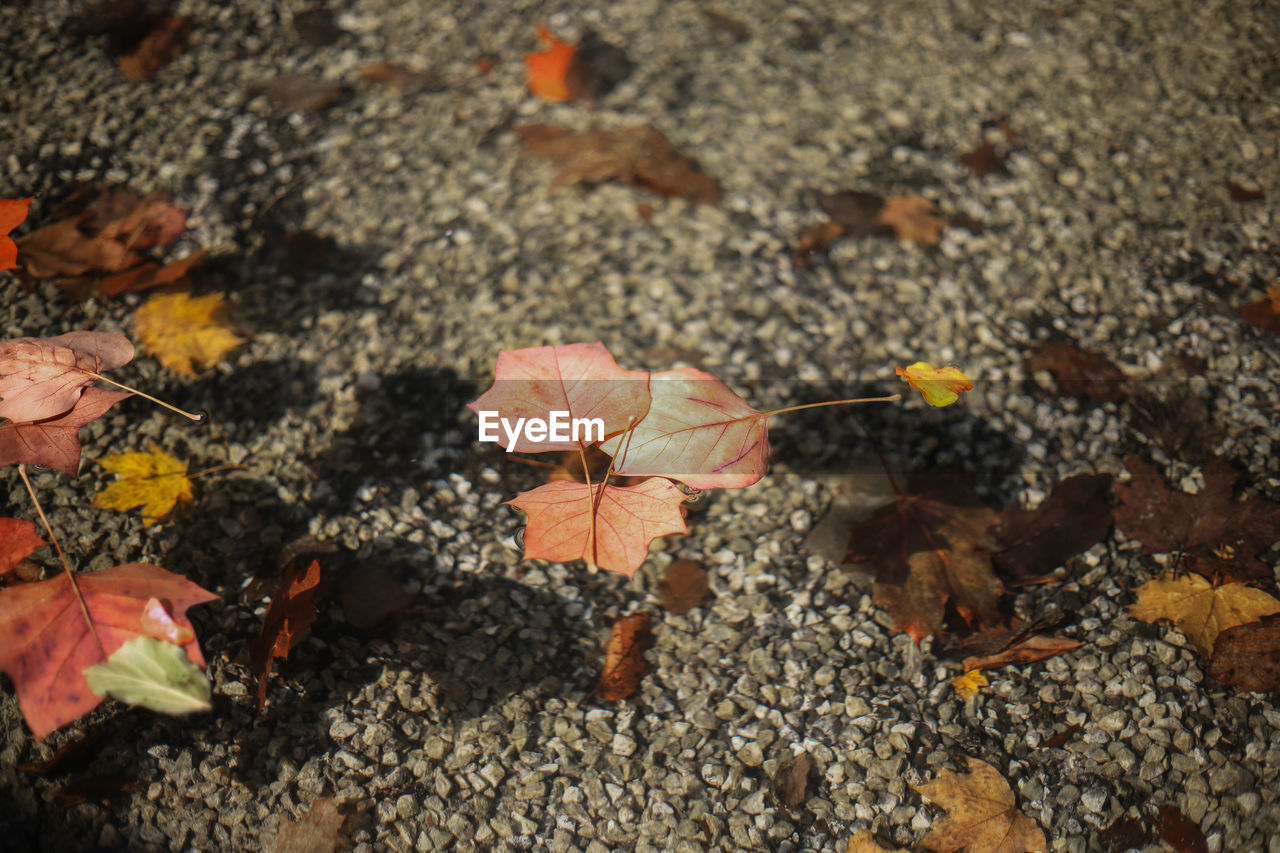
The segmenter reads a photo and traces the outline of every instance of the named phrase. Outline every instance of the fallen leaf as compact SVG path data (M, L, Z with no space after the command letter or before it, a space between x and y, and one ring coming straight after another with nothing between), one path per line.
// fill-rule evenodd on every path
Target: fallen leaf
M142 632L145 636L180 646L190 642L195 638L193 632L175 621L164 602L152 597L145 603L140 621Z
M537 27L536 34L546 47L545 51L527 54L523 59L526 67L526 80L529 91L535 95L549 101L564 101L572 97L566 78L570 65L577 50L575 46L561 41L554 36L544 27Z
M335 853L339 840L339 834L344 820L334 799L324 798L315 800L305 816L298 823L281 816L273 853Z
M87 685L82 671L103 660L103 650L109 656L129 640L144 634L141 623L145 603L153 597L167 601L176 622L191 631L186 612L190 606L214 600L218 597L181 577L154 565L132 563L97 572L78 574L75 578L102 644L100 649L84 616L66 573L47 580L0 589L0 632L7 640L0 647L0 668L12 679L24 717L37 740L88 713L102 701ZM194 639L182 647L193 663L204 666L198 642Z
M654 643L650 628L651 613L643 611L618 618L614 623L605 646L605 662L596 694L604 701L617 701L633 695L638 689L640 680L647 669L643 654Z
M1060 481L1045 500L1034 510L1010 509L1001 513L990 532L1001 550L992 558L996 568L1020 580L1042 577L1105 538L1113 525L1109 501L1112 479L1109 475L1079 474Z
M347 623L357 630L368 633L376 633L386 628L401 616L414 602L414 597L404 589L386 569L378 565L359 563L350 571L346 573L339 585L339 598Z
M1172 385L1161 383L1153 387L1148 384L1132 389L1127 400L1127 419L1130 425L1152 439L1168 456L1199 464L1214 455L1214 450L1224 435L1223 429L1212 421L1207 403L1183 384Z
M122 644L106 661L84 669L84 677L91 690L103 699L109 696L130 705L172 715L186 714L211 710L211 685L201 669L190 660L180 646L148 636L139 636Z
M1280 691L1280 616L1272 615L1258 621L1235 626L1222 631L1214 642L1210 674L1220 681L1242 690L1257 692Z
M92 775L72 781L61 788L55 795L54 801L60 809L67 810L79 805L92 802L103 803L123 793L135 793L143 790L142 784L134 779L121 775Z
M101 416L117 402L131 396L131 392L111 391L89 386L68 413L37 421L18 423L8 421L0 422L0 466L15 464L40 465L74 477L78 475L81 453L78 432L81 427Z
M988 681L981 671L976 669L970 670L966 661L966 672L951 679L951 685L959 697L966 700L978 694L983 688L988 686Z
M12 269L17 266L18 246L9 235L16 227L24 222L28 214L31 198L24 199L0 199L0 270Z
M897 375L902 378L913 388L921 393L927 404L936 407L944 407L955 402L961 393L973 389L973 382L956 367L935 368L932 364L925 362L917 362L905 368L901 367L896 368Z
M1205 486L1195 495L1170 489L1157 471L1133 455L1125 461L1132 479L1113 488L1120 502L1114 511L1116 526L1129 536L1140 540L1146 554L1174 553L1182 555L1179 567L1210 577L1221 576L1239 580L1271 578L1271 568L1258 557L1280 538L1280 505L1257 497L1240 502L1232 496L1237 474L1224 457L1214 457L1201 468Z
M993 669L1009 665L1020 665L1037 661L1065 653L1081 646L1081 642L1066 638L1032 635L1023 638L997 653L989 655L967 657L962 664L966 670L980 670Z
M792 811L799 808L808 797L810 776L814 774L814 763L805 751L780 762L771 780L770 791L775 801Z
M1267 288L1265 299L1241 306L1238 310L1240 318L1246 323L1272 333L1280 333L1280 281Z
M282 74L271 80L260 82L250 86L250 92L256 94L260 93L265 95L277 111L284 114L311 112L319 112L339 101L344 93L343 87L335 82L306 75L305 74Z
M1261 190L1253 188L1247 188L1238 184L1228 179L1225 184L1231 199L1236 202L1249 202L1259 200L1264 198L1264 194Z
M711 26L727 34L735 42L742 42L748 40L751 36L751 30L746 24L739 20L726 14L710 9L703 9L702 13Z
M864 830L850 837L848 844L844 853L910 853L905 848L885 848L880 846L868 832Z
M684 560L671 563L659 584L659 593L663 606L668 612L679 615L684 614L696 607L708 596L709 589L705 570L698 563L691 561Z
M130 81L141 82L149 79L181 54L186 45L193 27L193 22L165 14L138 45L133 52L120 58L118 62L119 71Z
M328 46L338 41L347 32L335 23L333 10L320 7L304 10L294 13L291 20L292 29L301 41L312 46Z
M574 99L595 101L605 96L630 74L634 66L622 48L603 40L593 31L588 30L584 34L581 43L573 53L563 79L570 97Z
M123 335L105 332L77 331L50 338L17 338L0 341L0 416L18 423L38 421L67 414L76 404L86 387L99 379L102 373L128 363L134 356L134 347Z
M152 288L179 283L189 275L191 269L207 255L207 250L199 250L181 259L163 266L155 263L146 263L125 272L105 277L97 285L100 292L107 297L113 297L124 292L136 292Z
M1082 727L1080 724L1068 725L1063 731L1056 734L1040 744L1039 748L1043 749L1060 748L1070 741L1075 734L1079 732Z
M257 679L257 707L259 712L265 704L268 678L273 668L273 661L287 656L304 638L317 613L314 601L321 575L319 562L313 561L304 568L300 566L286 568L265 616L261 630L250 646L251 668Z
M1135 590L1139 600L1127 608L1131 617L1146 622L1171 620L1203 656L1210 656L1214 650L1215 640L1221 632L1233 627L1253 622L1280 611L1280 601L1260 590L1238 583L1215 585L1196 574L1165 574L1161 578L1149 582Z
M1125 853L1133 848L1142 849L1154 840L1151 830L1144 822L1136 818L1124 818L1116 821L1108 827L1099 831L1098 836L1100 842L1109 853Z
M1005 167L1004 157L998 154L992 143L986 142L974 149L963 154L958 158L961 163L969 167L977 176L981 177L996 172L1004 171Z
M135 329L146 350L164 366L182 375L195 377L194 365L214 365L244 341L225 324L226 307L222 295L216 293L194 298L185 292L153 296L139 308L135 316Z
M1205 838L1197 823L1189 818L1174 806L1162 805L1157 807L1160 817L1158 829L1161 838L1172 847L1176 853L1208 853L1209 849Z
M941 231L947 226L946 221L934 215L937 211L935 205L926 199L915 196L886 198L876 218L876 223L893 229L898 239L913 242L923 249L937 245Z
M662 133L650 124L614 130L592 130L579 133L548 125L529 125L515 128L525 142L525 149L520 156L547 158L555 163L559 171L550 183L551 191L578 183L596 184L611 180L642 187L664 196L675 196L710 204L718 203L720 190L712 180L697 170L693 162L676 150Z
M106 729L100 727L77 739L67 741L52 755L46 758L16 765L18 770L43 777L54 777L85 769L99 754L108 734Z
M966 775L941 770L936 780L928 784L912 787L924 797L932 801L948 812L947 816L934 824L922 842L926 849L948 853L964 850L985 853L1040 853L1047 850L1047 840L1036 822L1017 811L1013 792L1009 784L994 767L978 759L967 757L969 771Z
M149 452L127 452L110 455L99 460L99 465L119 477L95 498L94 506L124 512L139 507L143 507L143 520L149 523L165 516L177 506L189 503L193 498L187 463L168 454L153 444Z
M768 414L755 410L719 379L694 367L649 374L650 403L647 414L629 431L601 443L601 449L614 457L614 471L620 475L670 477L694 489L744 488L757 482L766 473L768 450L767 427Z
M33 521L10 518L0 518L0 576L11 571L23 560L40 548L48 544L40 536L36 525Z
M408 92L423 91L439 91L443 89L443 85L437 76L429 71L417 71L402 65L391 63L376 63L358 68L359 75L367 81L379 85Z
M544 559L554 562L584 560L591 566L632 577L643 562L653 539L668 535L688 532L681 509L686 496L672 482L661 478L651 478L634 487L620 487L609 484L594 484L590 487L572 482L553 482L520 494L506 503L522 510L527 517L524 539L524 559Z
M1053 374L1061 395L1080 399L1089 398L1102 402L1119 402L1126 397L1125 387L1127 380L1123 372L1102 355L1081 350L1069 342L1044 342L1034 346L1024 360L1024 369L1029 372L1045 370Z

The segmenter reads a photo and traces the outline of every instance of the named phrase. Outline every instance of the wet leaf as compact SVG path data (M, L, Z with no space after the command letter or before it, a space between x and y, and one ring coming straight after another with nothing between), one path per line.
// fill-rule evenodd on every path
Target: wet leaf
M203 366L216 364L243 342L225 323L226 306L222 295L216 293L194 298L186 292L154 295L135 314L135 329L146 350L164 366L184 376L195 377L195 365Z
M707 597L709 589L705 570L696 562L683 560L672 563L668 568L659 586L659 593L663 606L668 612L679 615L684 614L701 604Z
M751 36L751 30L744 22L727 14L711 9L703 9L702 13L712 27L725 33L735 42L742 42L748 40Z
M1020 580L1044 576L1106 537L1113 525L1109 501L1112 479L1109 475L1078 474L1059 482L1045 500L1034 510L1010 509L1002 512L990 532L1001 550L993 558L996 568Z
M315 598L321 575L319 562L313 561L305 567L293 566L285 569L264 619L261 630L250 646L251 668L257 679L257 706L260 711L265 703L269 677L275 659L285 658L303 640L317 614Z
M282 74L271 80L258 83L250 87L250 92L264 94L278 112L286 114L293 113L319 112L338 102L344 94L344 88L336 82L302 74Z
M1221 632L1214 643L1210 673L1213 677L1240 690L1259 692L1280 691L1280 616L1272 615L1257 621L1229 628Z
M1231 199L1236 202L1250 202L1260 200L1264 198L1264 194L1260 189L1252 188L1247 188L1228 179L1225 184Z
M1157 806L1160 819L1158 830L1161 838L1173 848L1176 853L1208 853L1209 849L1205 838L1197 823L1186 816L1176 807L1168 805Z
M962 164L967 166L979 177L1005 170L1004 158L997 152L994 145L989 142L985 142L976 148L961 155L958 159Z
M867 831L861 831L850 838L844 853L910 853L905 848L885 848L880 846Z
M603 701L617 701L631 696L638 690L640 680L647 670L643 653L654 643L650 628L651 617L649 612L644 611L618 618L614 623L605 646L605 660L597 694Z
M386 569L380 566L361 563L345 574L339 585L339 598L347 623L360 632L376 633L389 627L414 603L414 597L404 589Z
M333 10L325 8L313 8L296 12L292 17L291 23L293 31L303 43L318 47L331 45L339 40L347 32L335 23Z
M24 222L28 214L31 198L24 199L0 199L0 271L17 267L18 246L9 235L16 227Z
M403 65L391 63L376 63L358 68L359 75L367 81L379 85L408 92L427 91L441 91L444 87L438 77L430 71L418 71Z
M94 506L124 512L139 507L143 507L143 520L149 523L165 516L177 506L189 503L193 498L191 482L187 474L187 463L166 453L155 445L147 452L128 452L110 455L98 461L102 467L117 475L117 479L95 498Z
M1029 373L1045 369L1053 374L1061 395L1079 398L1091 398L1100 402L1119 402L1126 397L1126 376L1103 355L1081 350L1069 342L1046 342L1035 345L1024 359L1024 367Z
M936 206L926 199L916 196L886 198L876 218L876 223L891 228L899 240L914 242L921 248L929 248L938 244L941 232L947 225L946 221L936 216Z
M185 48L193 27L192 21L166 15L160 18L132 52L118 60L118 68L129 81L140 82L149 80L162 68L178 57Z
M1081 642L1066 638L1031 635L1022 638L997 653L966 658L962 665L967 670L981 670L992 669L1009 665L1021 665L1041 660L1076 649L1081 646Z
M1100 841L1108 853L1125 853L1133 848L1142 849L1154 840L1151 829L1141 820L1134 818L1124 818L1114 822L1111 826L1099 831L1098 836Z
M1264 299L1244 305L1239 308L1239 315L1245 323L1273 333L1280 333L1280 281L1268 288Z
M592 31L588 30L574 53L564 76L564 83L571 98L595 101L604 97L632 72L634 64L621 47L605 41Z
M123 793L136 793L143 790L143 785L131 777L120 775L92 775L74 780L62 787L55 795L54 801L59 808L66 810L85 803L96 802L100 803L105 802Z
M941 770L936 780L928 784L912 787L924 797L940 806L949 814L935 823L921 843L926 849L946 853L965 850L974 853L1042 853L1048 849L1044 833L1035 822L1018 812L1011 787L995 768L983 761L967 757L969 772L963 775Z
M1128 611L1133 618L1147 622L1171 620L1203 656L1212 655L1217 637L1221 632L1233 627L1250 623L1280 611L1280 601L1260 590L1238 583L1215 585L1196 574L1175 575L1167 574L1147 583L1137 589L1138 602L1129 606Z

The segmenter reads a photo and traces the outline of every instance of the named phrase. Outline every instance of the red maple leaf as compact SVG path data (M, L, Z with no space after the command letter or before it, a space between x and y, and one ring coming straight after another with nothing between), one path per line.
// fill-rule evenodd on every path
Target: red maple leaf
M47 544L39 535L35 523L31 521L11 518L0 518L0 575L6 574L37 550Z
M681 508L686 496L670 480L651 478L634 487L622 487L597 483L590 486L572 482L552 482L521 494L507 502L526 512L528 521L524 536L524 558L564 562L583 559L590 565L632 577L643 562L653 539L670 534L688 533Z
M302 641L317 613L314 602L321 574L319 561L313 560L308 566L292 565L287 567L265 616L262 628L250 646L251 669L257 677L257 706L260 711L265 704L268 680L275 659L284 658Z
M77 331L50 338L19 338L0 341L0 416L19 422L37 421L64 414L74 407L85 387L99 379L101 372L127 364L134 357L134 346L122 335L104 332Z
M133 563L75 577L92 625L80 607L69 574L0 590L0 634L6 638L0 646L0 668L12 679L24 717L38 740L89 712L103 700L89 689L82 671L104 661L124 643L139 636L151 636L142 623L148 601L154 597L166 603L176 624L191 631L191 625L185 614L189 607L218 598L190 581L154 565ZM205 664L197 640L182 645L189 658L200 667Z
M519 418L547 418L551 412L567 412L571 418L601 418L605 437L622 432L632 421L641 421L649 407L648 372L621 369L602 342L499 351L495 372L495 382L482 396L467 406L475 412L492 411L512 422ZM534 452L584 450L591 441L529 441L523 435L512 444L499 428L498 444L509 451Z
M17 267L17 247L15 242L8 236L12 230L26 220L32 198L25 199L0 199L0 270L11 269Z
M601 448L615 457L615 472L622 475L671 477L695 489L742 488L752 485L764 475L768 463L767 413L758 412L713 375L692 367L651 374L650 381L652 400L648 413L631 432L602 443Z
M87 389L69 412L39 421L19 423L9 422L0 423L0 467L13 464L41 465L73 477L77 476L82 450L78 438L79 429L102 415L119 400L131 396L131 392L115 391L91 387Z

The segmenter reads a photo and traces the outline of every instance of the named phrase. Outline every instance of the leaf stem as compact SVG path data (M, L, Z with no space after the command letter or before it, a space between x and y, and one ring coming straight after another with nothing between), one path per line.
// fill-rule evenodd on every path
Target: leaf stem
M588 501L591 508L589 518L590 525L588 546L589 554L587 561L589 571L593 574L598 573L598 567L596 563L597 551L596 522L597 504L595 492L593 488L584 446L579 445L578 451L583 469L584 480L588 491ZM603 486L600 493L603 494Z
M874 450L893 489L898 498L903 499L905 495L893 474L882 451L871 432L855 411L850 410L849 414L861 429Z
M41 506L27 473L25 464L18 464L18 471L39 516L44 525L47 534L57 553L89 629L102 655L103 660L107 660L108 656L97 630L85 600L58 540Z
M210 468L194 474L187 474L188 479L194 479L209 474L229 470L248 470L250 466L239 464L226 464Z
M146 393L97 373L88 372L87 374L117 387L190 419L197 423L205 421L209 416L205 413L194 413L188 412Z
M894 402L902 399L901 393L888 396L878 397L858 398L834 401L827 401L800 405L782 408L763 413L765 418L796 411L821 407L861 403L880 402Z

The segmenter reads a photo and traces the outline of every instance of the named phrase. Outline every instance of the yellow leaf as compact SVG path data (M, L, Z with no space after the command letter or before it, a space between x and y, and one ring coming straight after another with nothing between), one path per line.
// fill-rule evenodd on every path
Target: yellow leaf
M920 392L927 403L936 407L947 406L956 401L960 393L970 390L974 387L970 379L958 369L954 367L935 368L932 364L925 362L917 362L905 368L900 367L896 368L897 375L904 378L911 387Z
M969 773L963 775L942 770L934 782L914 787L920 794L946 810L947 816L934 824L922 843L926 849L946 853L963 850L975 853L1042 853L1047 850L1047 843L1043 832L1035 822L1017 810L1013 792L1009 784L994 767L978 759L968 758Z
M880 846L867 831L862 831L850 837L845 853L909 853L900 847L889 850Z
M1238 583L1227 583L1216 587L1196 573L1179 576L1167 574L1137 589L1138 601L1127 609L1132 617L1145 622L1153 622L1163 619L1171 620L1203 655L1210 656L1218 634L1234 626L1250 623L1280 611L1280 601L1260 590Z
M94 506L125 512L137 507L143 507L143 520L153 521L169 513L177 504L190 502L193 497L191 482L187 475L187 463L165 453L155 444L149 452L129 452L111 455L99 460L99 464L109 471L118 475L118 479L96 497Z
M967 699L979 693L982 688L988 686L988 681L980 670L972 670L951 679L951 683L957 694L963 699Z
M147 351L164 366L181 374L194 377L193 362L202 365L214 364L243 341L224 324L225 302L221 294L192 297L187 293L153 295L137 312L135 317L136 331Z

